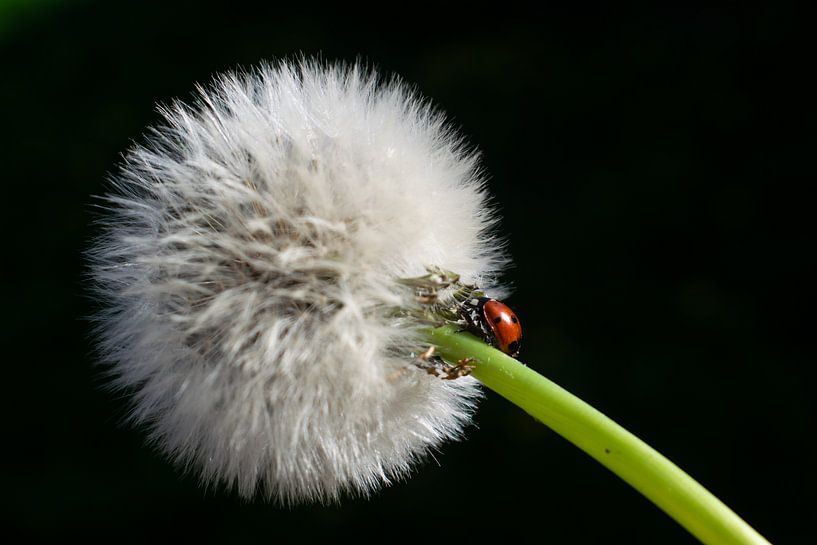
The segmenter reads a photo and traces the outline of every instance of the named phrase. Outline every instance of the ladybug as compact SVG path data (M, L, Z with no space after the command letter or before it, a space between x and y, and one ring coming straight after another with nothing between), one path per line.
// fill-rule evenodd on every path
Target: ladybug
M485 297L474 297L461 304L461 315L467 323L467 330L481 337L489 344L498 348L503 352L515 358L519 353L522 335L521 325L517 317L509 307L496 299Z

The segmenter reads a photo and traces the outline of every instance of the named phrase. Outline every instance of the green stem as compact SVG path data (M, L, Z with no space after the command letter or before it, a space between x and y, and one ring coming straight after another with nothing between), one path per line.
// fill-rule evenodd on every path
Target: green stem
M469 357L475 358L473 375L484 384L518 406L590 455L644 495L705 544L769 544L766 540L717 498L674 464L638 438L583 401L514 359L487 345L470 334L457 332L454 327L445 326L429 331L430 340L444 359L453 362Z

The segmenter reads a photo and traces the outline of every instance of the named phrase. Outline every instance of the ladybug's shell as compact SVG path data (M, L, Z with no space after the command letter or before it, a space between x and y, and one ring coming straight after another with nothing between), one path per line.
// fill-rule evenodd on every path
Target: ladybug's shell
M515 357L519 352L522 335L521 325L518 319L508 306L501 302L494 299L489 299L482 304L482 311L485 322L490 329L496 340L499 349L508 354Z

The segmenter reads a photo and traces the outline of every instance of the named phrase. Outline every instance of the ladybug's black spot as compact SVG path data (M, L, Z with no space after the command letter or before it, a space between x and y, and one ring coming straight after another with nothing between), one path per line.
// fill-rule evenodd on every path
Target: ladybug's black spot
M511 318L512 322L516 324L518 321L517 317L514 315L512 315Z
M512 354L515 354L518 350L519 346L519 342L517 341L512 341L508 346L508 352Z
M499 324L502 320L501 316L497 316L493 319L493 323L495 324Z

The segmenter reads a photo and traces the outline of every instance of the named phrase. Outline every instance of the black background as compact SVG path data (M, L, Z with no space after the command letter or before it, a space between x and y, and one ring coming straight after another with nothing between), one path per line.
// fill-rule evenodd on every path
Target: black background
M4 451L2 513L11 527L34 539L85 535L143 541L176 536L214 542L269 542L477 538L498 531L503 540L524 537L544 543L694 543L694 539L640 495L570 444L490 392L464 442L446 445L410 478L368 499L347 498L338 506L278 507L261 502L243 502L227 491L203 489L144 444L141 432L120 426L126 402L103 391L85 318L93 307L83 294L81 251L93 235L91 204L124 151L157 117L155 103L190 97L195 82L207 82L214 72L303 52L349 61L361 58L387 72L399 73L445 110L482 154L515 266L506 276L516 291L507 301L521 317L526 331L522 360L614 418L688 471L775 543L799 543L813 535L815 474L811 441L815 426L815 200L806 192L814 174L814 93L805 84L815 65L804 53L812 19L781 7L756 10L559 11L469 21L471 7L444 18L441 8L399 3L382 16L311 5L301 11L212 3L66 2L7 12L0 33L4 267Z

